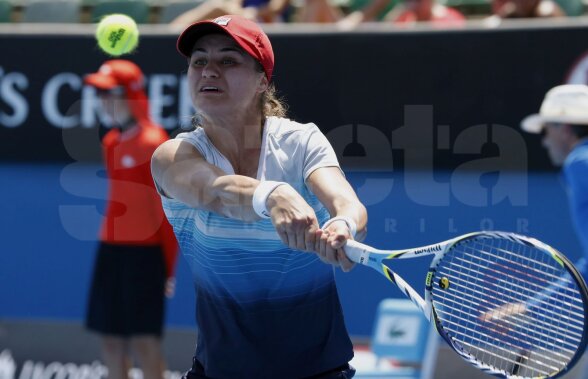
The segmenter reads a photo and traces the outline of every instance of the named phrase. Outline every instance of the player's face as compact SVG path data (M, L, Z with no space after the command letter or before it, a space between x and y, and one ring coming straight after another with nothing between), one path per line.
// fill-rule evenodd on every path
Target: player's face
M549 123L544 126L542 133L543 137L542 141L543 145L547 150L552 163L557 166L561 166L565 160L569 152L569 140L566 125L557 123Z
M195 43L189 64L188 77L193 105L205 116L220 116L237 112L244 112L259 111L259 98L262 92L267 89L268 82L263 72L258 69L258 63L238 46L230 36L220 34L209 34L201 38Z

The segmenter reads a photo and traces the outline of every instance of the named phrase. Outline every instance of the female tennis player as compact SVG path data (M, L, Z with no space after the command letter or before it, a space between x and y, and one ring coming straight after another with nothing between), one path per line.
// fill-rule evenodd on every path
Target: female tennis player
M353 267L341 248L348 238L363 239L366 232L367 212L343 175L332 147L316 125L300 123L284 118L285 107L276 97L271 79L274 66L274 57L270 40L257 24L238 16L230 15L192 24L178 37L178 51L189 59L188 78L193 104L198 111L195 129L161 145L152 158L152 172L162 198L165 211L193 273L197 296L196 317L199 328L198 342L192 368L186 378L351 378L355 371L348 364L353 355L352 345L345 327L334 279L333 265L347 271Z

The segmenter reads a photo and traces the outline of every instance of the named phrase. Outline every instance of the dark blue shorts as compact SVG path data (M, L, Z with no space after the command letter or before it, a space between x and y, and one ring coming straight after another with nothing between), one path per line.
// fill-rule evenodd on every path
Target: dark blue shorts
M350 379L354 377L356 371L353 367L347 364L341 366L313 376L299 379ZM198 360L194 359L192 368L183 375L181 379L213 379L206 376L205 373L204 368ZM242 379L253 379L251 378L239 378Z
M86 318L86 328L102 334L129 337L135 335L151 335L160 336L162 332L164 313L165 264L161 248L157 246L118 245L101 243L99 247L95 263Z

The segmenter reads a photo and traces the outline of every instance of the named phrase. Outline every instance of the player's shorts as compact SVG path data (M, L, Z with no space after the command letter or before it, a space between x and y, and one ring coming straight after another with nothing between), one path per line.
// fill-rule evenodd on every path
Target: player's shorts
M350 379L354 377L356 370L352 366L348 364L343 365L322 373L305 378L303 379ZM183 375L181 379L210 379L205 374L204 368L198 360L194 358L192 368Z
M162 332L164 313L165 264L162 251L159 246L114 245L105 243L101 243L99 247L94 268L86 320L86 325L88 329L104 334L126 337L134 335L153 335L160 336Z

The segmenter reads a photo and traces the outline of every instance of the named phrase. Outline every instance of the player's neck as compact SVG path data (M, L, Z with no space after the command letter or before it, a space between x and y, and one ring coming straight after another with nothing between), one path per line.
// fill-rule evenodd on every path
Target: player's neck
M244 150L256 149L261 146L263 122L260 114L256 117L251 117L231 118L225 117L221 119L208 119L203 125L207 135L213 143L221 152L229 150L234 152Z

